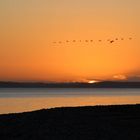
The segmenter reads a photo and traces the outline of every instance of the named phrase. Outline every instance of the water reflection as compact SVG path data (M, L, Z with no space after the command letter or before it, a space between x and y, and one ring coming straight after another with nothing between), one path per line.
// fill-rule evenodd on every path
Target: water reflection
M45 108L50 108L66 106L86 106L99 105L116 104L131 104L140 103L140 96L136 95L138 96L87 96L65 97L35 97L13 98L0 98L0 114L8 113L19 112L30 111Z

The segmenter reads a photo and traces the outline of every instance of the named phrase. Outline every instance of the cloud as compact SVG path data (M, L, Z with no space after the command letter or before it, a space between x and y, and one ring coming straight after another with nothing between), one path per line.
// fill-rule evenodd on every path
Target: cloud
M128 81L132 81L130 82L137 81L135 82L139 81L140 83L140 74L138 75L128 75L130 76L123 75L119 74L121 75L115 75L114 74L113 79L117 80Z
M123 75L114 75L113 78L117 80L127 80L127 76Z

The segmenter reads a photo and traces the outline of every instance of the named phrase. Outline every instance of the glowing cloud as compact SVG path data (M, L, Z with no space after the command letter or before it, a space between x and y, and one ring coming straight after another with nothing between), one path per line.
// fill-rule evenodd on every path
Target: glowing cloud
M119 80L126 80L127 78L127 76L123 75L117 75L113 76L114 79Z

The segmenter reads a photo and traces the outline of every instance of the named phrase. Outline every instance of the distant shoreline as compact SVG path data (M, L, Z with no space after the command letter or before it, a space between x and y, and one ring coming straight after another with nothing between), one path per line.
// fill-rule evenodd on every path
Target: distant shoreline
M0 139L5 140L21 140L25 139L46 140L80 140L84 139L91 140L95 139L96 140L107 140L111 139L116 140L136 140L140 139L140 105L120 105L104 106L72 107L68 107L48 109L44 109L36 111L21 113L2 115L0 115Z
M92 83L94 84L84 83L45 83L31 82L33 83L29 82L0 82L0 88L140 88L140 82L124 82L108 81L102 81L104 82Z

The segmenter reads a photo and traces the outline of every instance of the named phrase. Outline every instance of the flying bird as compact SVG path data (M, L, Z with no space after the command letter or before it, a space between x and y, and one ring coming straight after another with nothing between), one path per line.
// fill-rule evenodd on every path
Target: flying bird
M64 42L62 41L55 41L51 43L56 44L60 44L73 42L73 43L85 41L84 40L65 40ZM119 39L123 41L125 39L123 37L121 38L116 37L115 39L111 40L112 39L108 39L106 40L110 43L113 43L118 40L119 40ZM90 40L85 40L86 44L87 43L89 43L87 42L91 43L94 41L92 39ZM99 39L98 42L102 42L104 40ZM134 38L130 37L127 39L131 40Z
M116 41L112 40L109 42L112 43Z

